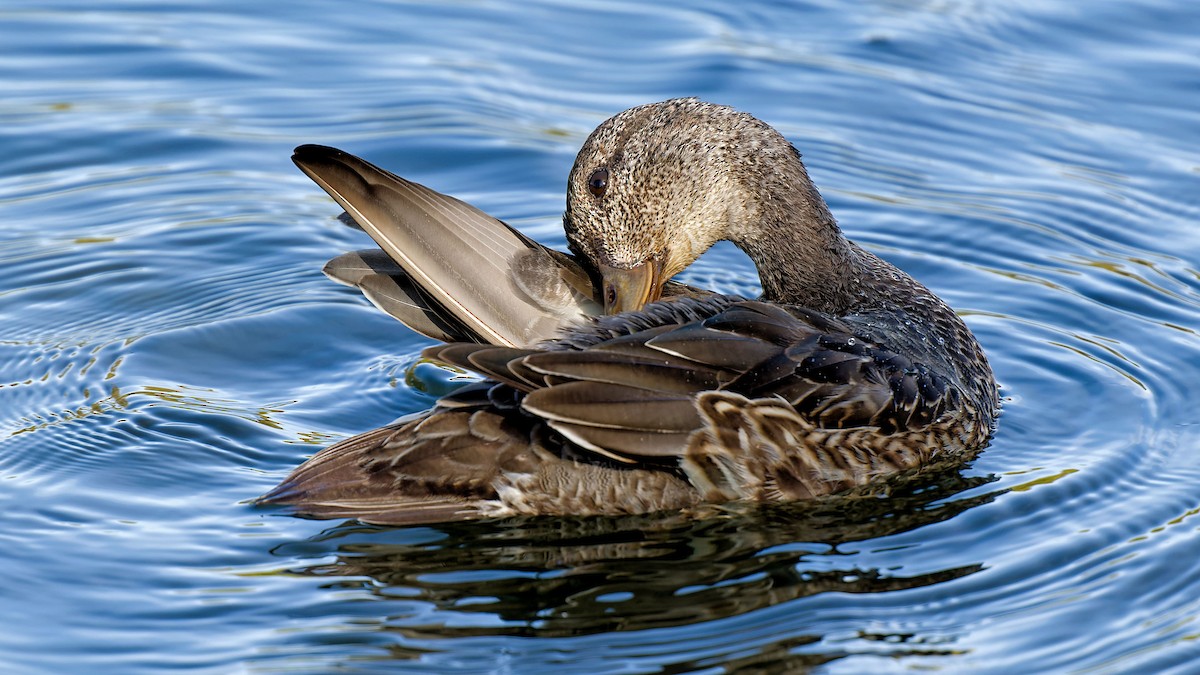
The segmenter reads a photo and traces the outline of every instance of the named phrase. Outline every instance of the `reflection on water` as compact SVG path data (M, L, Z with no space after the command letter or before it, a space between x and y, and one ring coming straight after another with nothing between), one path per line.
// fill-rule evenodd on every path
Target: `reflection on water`
M950 519L972 507L992 501L1001 493L975 490L995 478L965 477L956 472L901 478L856 495L827 498L816 503L714 510L708 514L678 514L614 518L528 518L442 525L411 543L389 543L390 539L411 537L411 533L349 523L326 530L308 542L277 547L272 553L280 557L335 555L337 560L288 570L295 574L359 579L353 584L382 599L400 598L428 603L450 614L484 614L493 621L414 626L401 619L386 627L406 636L449 638L484 634L547 637L644 630L719 620L821 593L883 593L930 586L979 572L981 564L960 565L910 575L903 569L863 568L842 560L841 545L886 537ZM976 492L972 497L954 498L966 489Z

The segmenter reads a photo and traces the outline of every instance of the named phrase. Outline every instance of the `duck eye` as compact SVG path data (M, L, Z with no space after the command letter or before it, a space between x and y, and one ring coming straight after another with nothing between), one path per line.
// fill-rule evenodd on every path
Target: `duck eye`
M591 194L596 197L602 197L605 193L607 188L609 172L606 168L600 168L593 171L590 176L587 183L588 189Z

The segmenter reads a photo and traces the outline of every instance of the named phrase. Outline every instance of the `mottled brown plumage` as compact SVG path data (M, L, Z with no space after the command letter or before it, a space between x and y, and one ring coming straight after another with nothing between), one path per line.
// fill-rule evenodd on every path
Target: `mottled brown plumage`
M632 108L603 123L583 145L570 176L564 225L574 257L550 251L476 210L332 149L304 146L295 161L337 199L391 256L363 253L331 261L330 275L358 286L379 305L425 335L461 342L428 349L425 356L477 372L488 379L443 398L435 408L330 447L300 467L262 501L293 504L299 512L316 517L354 517L377 523L410 523L511 514L626 514L738 500L777 501L818 497L926 465L963 461L984 446L999 402L988 362L966 325L940 299L907 275L844 238L790 143L770 127L745 113L687 98ZM757 302L664 283L716 242L730 239L755 261L764 294ZM457 244L481 259L445 270ZM586 320L600 308L640 310ZM460 297L453 296L439 276L452 276ZM664 292L668 299L641 307Z

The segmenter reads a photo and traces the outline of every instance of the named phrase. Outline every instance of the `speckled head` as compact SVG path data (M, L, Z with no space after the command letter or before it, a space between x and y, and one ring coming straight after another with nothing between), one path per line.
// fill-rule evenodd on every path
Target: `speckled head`
M822 212L828 214L809 181L796 151L782 135L754 117L731 108L687 98L633 107L605 121L590 135L578 155L570 175L564 225L571 249L592 262L604 278L606 311L628 311L657 298L663 283L688 266L718 240L729 239L751 254L765 222L792 206L773 203L798 189L815 197Z

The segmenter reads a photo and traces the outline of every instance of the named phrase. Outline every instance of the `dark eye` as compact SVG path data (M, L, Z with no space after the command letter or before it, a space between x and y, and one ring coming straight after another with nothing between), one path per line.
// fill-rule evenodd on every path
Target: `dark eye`
M605 194L608 184L609 171L605 168L600 168L593 171L588 179L587 187L590 193L596 197L601 197Z

